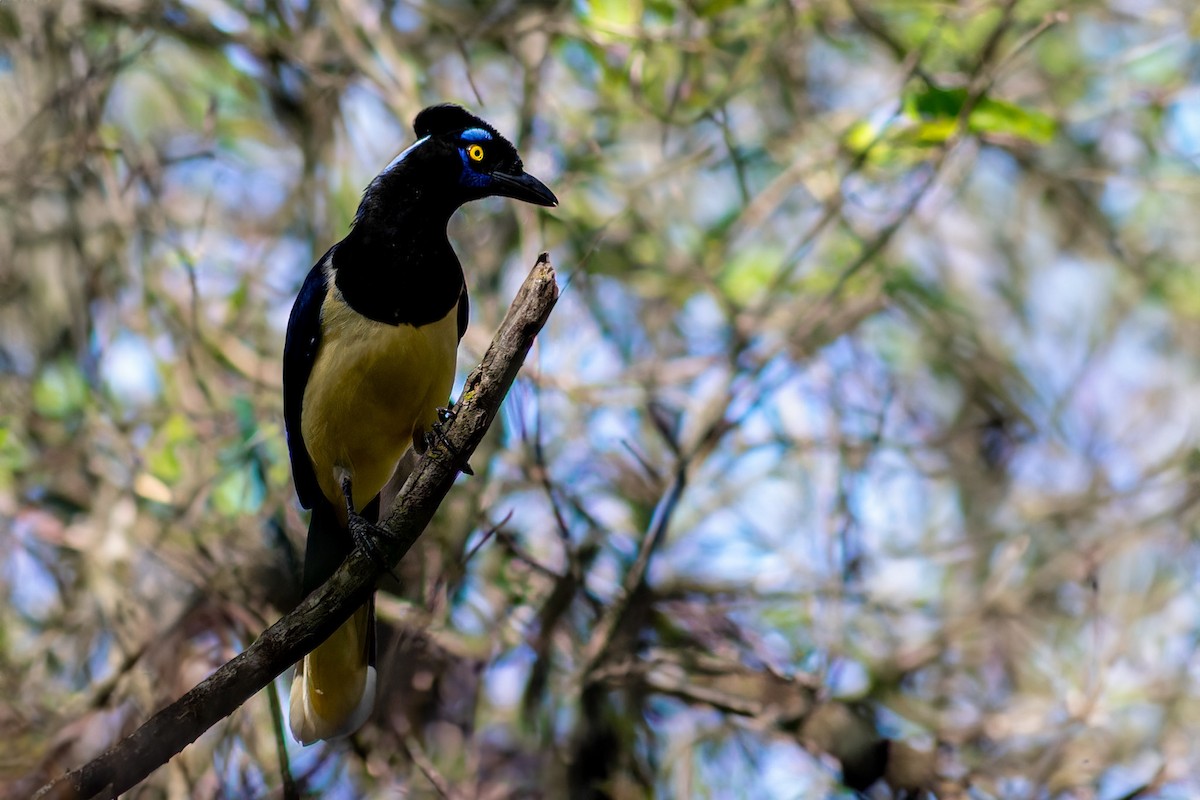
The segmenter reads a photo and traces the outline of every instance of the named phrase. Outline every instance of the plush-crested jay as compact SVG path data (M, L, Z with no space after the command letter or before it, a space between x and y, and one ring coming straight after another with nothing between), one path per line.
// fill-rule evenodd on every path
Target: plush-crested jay
M285 422L295 485L302 506L312 509L303 574L303 590L309 593L329 578L378 517L378 496L409 447L421 453L448 401L455 372L457 347L468 323L468 297L462 267L447 237L447 222L456 209L470 200L500 195L548 207L558 204L553 192L525 171L516 149L489 124L456 105L441 105L423 109L413 122L417 141L397 156L367 187L349 233L317 262L302 285L288 323L283 364ZM290 697L290 727L296 739L304 744L349 734L361 726L372 710L375 688L373 599L297 666Z

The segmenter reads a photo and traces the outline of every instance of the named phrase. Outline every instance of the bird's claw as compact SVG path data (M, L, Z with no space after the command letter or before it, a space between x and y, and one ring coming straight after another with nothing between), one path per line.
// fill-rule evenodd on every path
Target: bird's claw
M386 528L370 522L359 514L353 513L349 516L348 523L349 531L356 546L364 550L377 566L382 566L393 579L400 583L400 578L393 568L388 564L384 553L379 544L380 540L390 535Z
M452 454L458 451L451 443L445 433L445 427L453 420L456 413L455 404L451 403L448 407L440 407L436 410L438 418L426 435L426 444L427 448L436 441ZM469 463L464 461L460 469L463 474L470 476L475 474Z
M346 504L348 530L356 547L363 549L375 564L384 568L398 583L401 579L387 561L379 542L390 537L390 532L385 528L368 520L355 511L351 491L351 482L348 476L344 476L342 480L343 493Z

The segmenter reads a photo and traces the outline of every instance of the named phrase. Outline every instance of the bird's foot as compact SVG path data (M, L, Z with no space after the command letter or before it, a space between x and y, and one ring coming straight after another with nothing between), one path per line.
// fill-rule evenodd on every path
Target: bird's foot
M430 431L426 433L426 448L436 442L440 444L452 454L457 453L457 449L451 443L445 433L445 428L453 420L456 413L455 404L451 403L448 407L438 407L437 412L438 419L431 427ZM469 463L464 461L461 468L462 473L471 476L475 474Z
M355 545L363 549L377 566L382 566L390 576L399 582L399 576L387 562L385 555L380 545L380 541L390 536L390 532L385 528L369 521L357 513L351 513L348 519L348 528Z
M400 578L388 562L380 543L390 538L391 534L386 528L370 521L355 511L352 498L351 483L349 476L342 477L342 487L346 505L348 529L355 546L363 549L376 565L384 567L391 576L399 582Z

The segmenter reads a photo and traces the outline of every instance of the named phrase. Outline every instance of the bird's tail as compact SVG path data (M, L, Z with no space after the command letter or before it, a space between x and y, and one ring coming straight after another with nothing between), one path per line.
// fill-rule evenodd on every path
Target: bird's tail
M374 598L373 598L297 665L290 692L290 728L296 740L305 745L350 734L364 723L373 709L376 686ZM320 585L337 569L349 550L349 534L341 528L329 507L317 503L311 518L305 562L304 588L307 593Z
M345 736L358 729L366 720L373 709L376 686L376 668L371 662L372 641L374 626L374 600L360 609L328 639L307 656L297 666L290 693L290 725L293 736L302 744Z

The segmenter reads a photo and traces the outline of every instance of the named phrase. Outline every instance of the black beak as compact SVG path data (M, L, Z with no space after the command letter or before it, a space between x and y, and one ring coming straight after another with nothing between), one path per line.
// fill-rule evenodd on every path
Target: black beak
M551 190L535 177L523 172L515 175L501 172L493 172L491 176L494 182L496 194L542 206L553 207L558 205L557 199Z

